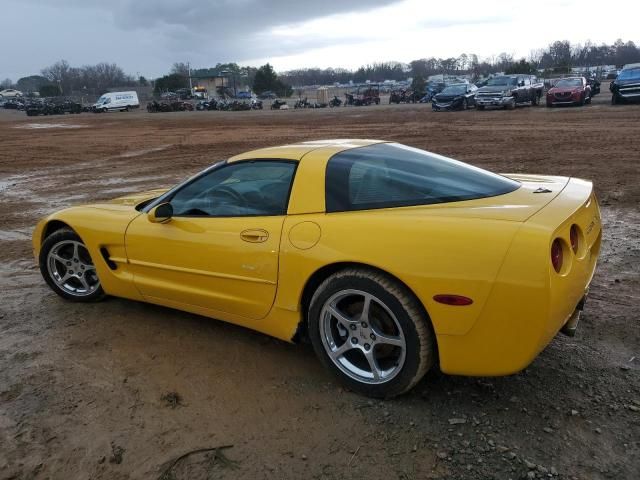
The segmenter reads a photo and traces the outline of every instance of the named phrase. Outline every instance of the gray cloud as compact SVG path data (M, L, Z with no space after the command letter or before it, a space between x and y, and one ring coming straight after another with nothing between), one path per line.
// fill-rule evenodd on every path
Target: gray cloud
M237 61L298 53L327 45L328 40L309 37L275 42L267 35L271 28L297 24L330 15L371 9L394 3L399 0L323 0L319 2L309 2L302 0L198 0L113 0L106 2L99 0L8 0L9 8L15 18L32 20L6 25L0 32L0 42L4 45L10 42L15 45L10 57L4 56L0 61L0 76L16 76L35 73L41 68L61 58L67 59L73 64L87 64L99 61L111 61L119 63L129 72L138 72L153 76L161 74L175 61L190 61L197 66L209 66L218 62ZM21 42L12 42L19 37Z

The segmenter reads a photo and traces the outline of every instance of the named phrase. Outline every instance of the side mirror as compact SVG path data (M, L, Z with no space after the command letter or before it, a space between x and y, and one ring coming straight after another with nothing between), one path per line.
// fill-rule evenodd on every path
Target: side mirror
M173 214L173 209L170 203L166 202L158 205L154 207L148 212L147 216L149 221L153 223L164 223L168 222L171 218Z

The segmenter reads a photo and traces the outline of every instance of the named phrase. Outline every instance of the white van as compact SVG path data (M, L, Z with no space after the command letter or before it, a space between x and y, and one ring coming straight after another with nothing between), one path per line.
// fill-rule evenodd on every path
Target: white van
M127 111L134 108L139 108L139 102L137 94L135 91L129 91L125 92L112 92L103 94L92 107L93 112L101 113L116 110L121 111Z

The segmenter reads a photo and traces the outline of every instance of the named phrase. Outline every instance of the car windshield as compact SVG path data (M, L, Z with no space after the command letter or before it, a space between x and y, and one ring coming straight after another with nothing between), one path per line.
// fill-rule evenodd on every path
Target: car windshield
M496 77L489 79L487 85L492 86L503 86L516 85L517 83L517 79L515 78L510 77L506 76L499 76L501 77Z
M559 88L574 87L581 87L582 85L582 80L579 78L571 78L567 79L563 79L558 81L555 86Z
M414 148L398 144L383 143L349 150L335 155L328 162L325 181L326 211L333 212L434 204L484 198L503 194L516 190L520 186L519 182L507 178L455 160Z
M466 93L466 85L453 85L446 87L441 93L444 95L460 95Z
M618 80L640 80L640 68L632 68L634 69L630 69L622 70L618 77Z

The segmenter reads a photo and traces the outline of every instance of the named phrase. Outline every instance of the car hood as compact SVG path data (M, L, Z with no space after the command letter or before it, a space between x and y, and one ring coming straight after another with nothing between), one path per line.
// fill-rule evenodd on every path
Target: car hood
M128 195L109 200L94 203L86 206L102 209L113 210L131 209L142 202L156 198L166 192L169 189L156 189L152 190Z
M480 88L477 92L478 93L501 93L512 89L508 86L485 86Z
M549 88L548 93L571 93L575 91L581 91L584 89L581 87L554 87L550 89Z
M451 95L447 95L440 93L442 94L438 94L434 97L436 101L441 102L451 102L464 97L464 95L463 94Z

